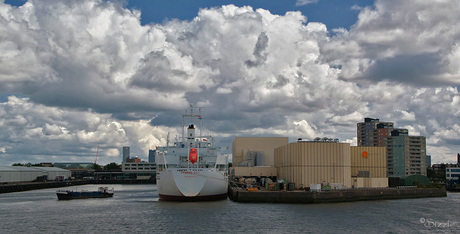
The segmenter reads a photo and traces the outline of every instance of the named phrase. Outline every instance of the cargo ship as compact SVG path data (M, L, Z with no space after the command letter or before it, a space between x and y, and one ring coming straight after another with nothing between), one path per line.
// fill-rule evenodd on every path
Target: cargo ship
M228 170L227 155L223 153L220 147L216 147L214 138L209 135L202 135L202 121L201 108L195 108L191 104L189 113L186 111L182 116L182 137L176 137L172 144L170 144L168 133L167 145L156 149L157 174L156 178L159 195L159 199L165 201L202 201L221 200L227 198L228 182ZM198 113L193 112L198 109ZM199 130L197 135L197 125ZM188 121L187 125L184 123Z
M83 190L79 191L65 190L58 190L56 193L59 201L60 200L83 199L90 198L102 198L113 197L114 193L113 187L110 191L107 187L98 187L100 188L96 191L87 191Z

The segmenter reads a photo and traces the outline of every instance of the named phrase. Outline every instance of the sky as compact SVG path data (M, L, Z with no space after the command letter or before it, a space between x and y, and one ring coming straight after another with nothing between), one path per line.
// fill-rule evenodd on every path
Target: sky
M54 162L94 162L103 165L113 162L122 163L122 146L131 146L131 155L147 160L148 150L166 144L167 135L180 135L181 115L190 103L203 108L204 133L214 136L218 145L231 148L234 137L265 136L282 136L294 141L298 138L311 139L318 137L336 138L356 146L356 124L368 117L395 123L395 127L409 129L409 135L427 137L427 154L432 156L432 163L454 163L460 148L460 14L460 3L456 0L407 0L345 1L339 0L255 1L130 1L78 0L74 1L34 0L26 1L0 0L0 164Z

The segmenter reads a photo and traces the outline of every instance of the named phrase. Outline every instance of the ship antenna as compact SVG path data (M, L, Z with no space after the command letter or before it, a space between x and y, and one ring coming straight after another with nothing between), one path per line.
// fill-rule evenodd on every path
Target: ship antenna
M199 138L200 137L201 140L202 138L202 118L201 107L197 108L199 109L199 122L200 134Z

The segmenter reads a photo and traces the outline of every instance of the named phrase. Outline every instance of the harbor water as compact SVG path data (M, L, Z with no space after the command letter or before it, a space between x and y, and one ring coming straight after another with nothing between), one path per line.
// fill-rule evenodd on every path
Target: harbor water
M391 232L403 233L422 232L460 233L460 193L448 193L447 197L337 203L317 204L277 204L255 203L239 203L228 200L209 202L180 203L159 201L156 185L151 184L135 185L114 184L116 185L103 185L115 190L114 198L57 201L56 189L45 189L22 192L0 194L0 233L212 233L309 233L337 233L352 232L356 233ZM76 190L96 190L100 185L86 185L66 188Z

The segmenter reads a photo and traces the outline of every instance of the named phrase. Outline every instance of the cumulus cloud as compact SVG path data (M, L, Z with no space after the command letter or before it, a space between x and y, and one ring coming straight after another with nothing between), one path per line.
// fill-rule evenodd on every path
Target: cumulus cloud
M63 1L30 1L18 8L0 1L0 94L11 96L0 104L0 150L3 162L15 162L18 156L23 161L91 161L99 144L105 162L117 161L122 145L131 145L133 154L146 155L149 148L165 143L168 131L177 136L181 112L191 103L203 107L207 130L223 145L229 145L235 136L287 136L292 139L322 137L338 138L344 142L356 143L356 124L368 116L394 122L397 126L410 128L411 133L427 136L428 150L433 150L433 163L448 158L448 154L459 151L458 117L460 113L459 74L460 39L457 25L459 5L454 1L433 2L413 1L376 1L373 7L359 8L359 20L349 30L337 29L331 34L324 23L307 21L307 17L298 12L275 15L266 10L230 5L200 10L195 18L189 21L170 20L160 24L140 25L141 12L127 9L119 4L101 0ZM305 5L315 1L297 1Z
M146 151L166 142L163 136L168 131L176 132L166 127L160 128L152 126L146 121L122 121L111 118L109 114L104 114L45 106L31 102L28 98L18 98L10 95L7 102L0 103L0 108L4 121L1 125L0 139L1 145L0 149L2 162L35 162L39 159L46 161L52 160L56 162L77 161L93 162L96 158L96 148L100 147L98 158L98 163L105 164L112 162L121 162L121 156L120 149L125 145L133 146L133 153L141 156L146 160Z
M358 21L352 27L350 31L333 38L324 47L325 57L329 62L343 67L342 79L367 79L375 82L385 80L403 82L419 86L448 85L460 85L460 73L457 66L458 46L458 39L460 35L460 28L454 26L459 19L459 15L454 12L460 11L460 6L453 0L433 2L405 1L381 1L377 0L373 7L367 7L361 10Z

